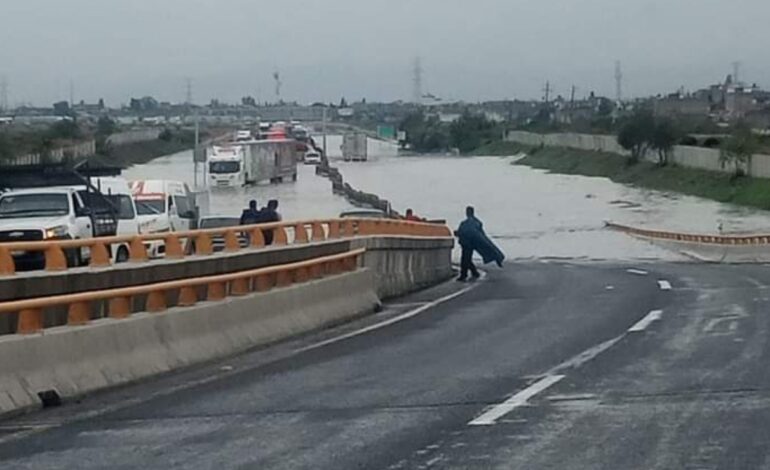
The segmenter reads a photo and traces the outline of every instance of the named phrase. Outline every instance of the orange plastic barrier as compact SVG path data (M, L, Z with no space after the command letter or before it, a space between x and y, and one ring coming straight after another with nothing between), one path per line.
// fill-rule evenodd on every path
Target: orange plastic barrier
M45 271L63 271L68 269L65 250L89 248L91 253L90 267L101 267L110 266L112 262L108 254L108 246L127 243L129 250L129 261L134 262L149 262L145 242L164 241L167 258L181 259L187 256L184 246L190 243L194 248L194 254L200 256L213 255L212 237L222 237L225 242L225 252L230 253L248 249L261 248L265 246L263 231L273 230L273 244L277 246L290 244L288 233L292 234L291 243L299 244L360 236L452 237L450 229L446 225L385 219L334 219L276 223L211 229L126 236L105 237L77 240L64 240L0 243L0 276L15 275L14 252L43 252L45 257ZM250 243L245 249L240 246L239 236L249 235Z

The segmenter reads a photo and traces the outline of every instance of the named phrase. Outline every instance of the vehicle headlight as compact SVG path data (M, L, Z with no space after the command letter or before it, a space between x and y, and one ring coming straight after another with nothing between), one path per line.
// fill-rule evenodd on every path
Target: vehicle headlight
M61 225L55 227L46 229L44 233L44 238L48 239L65 238L68 234L68 229L66 225Z

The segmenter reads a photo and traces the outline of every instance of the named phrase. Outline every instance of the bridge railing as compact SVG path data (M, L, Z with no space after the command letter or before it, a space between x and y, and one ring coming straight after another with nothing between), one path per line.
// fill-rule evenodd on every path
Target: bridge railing
M359 258L366 250L356 249L345 253L298 262L232 273L129 287L4 302L0 303L0 314L18 314L16 334L35 334L44 330L44 309L66 307L68 325L83 325L91 322L91 312L97 302L106 302L108 317L114 319L128 318L133 312L139 298L144 298L144 310L153 314L168 309L168 293L175 293L177 297L176 306L192 306L201 301L221 301L230 296L242 296L257 292L264 292L277 288L356 270ZM199 297L201 291L206 292Z
M63 271L69 269L65 253L69 250L80 250L87 247L90 251L90 267L96 268L111 266L113 262L108 247L119 245L127 245L129 261L136 263L151 262L147 252L147 244L159 241L165 245L165 259L181 259L191 255L205 256L214 254L214 239L223 239L225 254L250 249L257 249L266 247L265 234L271 234L270 245L280 246L355 237L380 235L422 237L451 237L451 231L445 225L386 219L332 219L249 225L231 227L125 236L104 237L74 240L60 240L0 243L0 276L13 276L16 272L14 253L41 253L44 258L44 270L49 271ZM241 241L248 238L248 245L243 247Z

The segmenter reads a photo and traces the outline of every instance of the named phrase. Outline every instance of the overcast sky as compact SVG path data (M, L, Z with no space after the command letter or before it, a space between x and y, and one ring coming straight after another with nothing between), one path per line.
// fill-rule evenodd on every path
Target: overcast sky
M741 61L743 79L769 87L770 0L161 0L0 0L0 76L7 76L9 101L45 104L68 98L70 80L74 83L76 100L94 101L102 96L111 106L125 102L132 96L153 95L163 100L184 101L186 76L193 80L194 101L201 103L216 97L232 102L249 93L263 100L274 100L273 71L279 70L283 78L283 99L304 102L341 99L395 100L411 98L414 57L422 57L424 90L448 99L474 100L541 97L545 81L550 79L557 93L567 95L573 83L581 96L591 91L614 95L614 60L622 60L626 94L635 96L670 91L681 86L692 89L724 79L735 61Z

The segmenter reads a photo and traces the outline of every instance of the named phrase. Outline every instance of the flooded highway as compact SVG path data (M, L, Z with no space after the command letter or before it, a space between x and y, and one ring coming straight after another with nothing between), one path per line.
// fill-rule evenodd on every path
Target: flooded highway
M639 189L616 184L604 178L558 175L513 164L511 159L495 157L379 157L364 163L349 163L333 160L348 182L360 190L375 193L391 201L395 209L402 211L411 206L419 215L447 220L452 227L458 224L466 204L474 205L487 230L511 259L558 258L597 260L658 259L671 260L687 259L681 255L603 228L605 221L665 230L708 233L742 233L770 231L770 217L764 212L679 195ZM299 182L227 190L219 189L211 192L210 201L212 214L238 215L249 199L255 198L262 204L273 198L279 199L284 220L334 216L352 206L341 197L333 194L328 180L315 175L312 166L299 166ZM128 179L173 178L193 184L194 177L191 152L184 152L131 168L124 173ZM329 139L329 148L335 147L334 140Z
M247 205L250 199L256 199L261 206L265 205L269 199L278 199L280 203L279 209L284 220L337 217L342 211L353 207L342 197L333 194L331 182L315 175L315 170L313 166L298 165L298 183L268 184L242 188L216 188L210 190L210 213L218 215L240 216L241 212ZM156 179L173 179L186 182L192 189L195 177L191 151L187 151L154 160L148 164L135 166L125 171L122 175L129 180ZM203 165L199 165L199 171L203 172ZM198 174L199 182L203 175Z
M375 193L389 200L398 211L411 206L419 215L446 219L452 227L459 223L466 205L474 205L489 234L496 239L509 258L522 259L536 258L629 259L681 259L681 255L667 251L642 241L604 229L605 221L666 230L717 233L721 224L724 233L770 232L770 217L764 212L709 201L697 198L640 189L619 185L607 179L552 174L524 166L512 165L511 159L495 157L398 157L378 159L365 164L336 162L347 182L360 189Z

